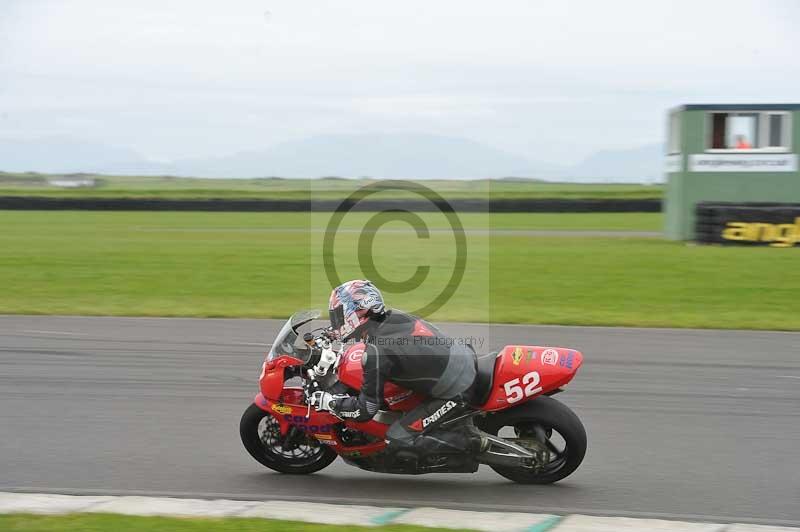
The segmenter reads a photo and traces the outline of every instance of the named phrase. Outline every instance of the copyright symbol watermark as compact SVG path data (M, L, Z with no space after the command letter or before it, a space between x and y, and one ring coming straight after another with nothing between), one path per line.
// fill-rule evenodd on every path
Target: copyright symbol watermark
M467 239L460 219L451 205L440 194L428 187L411 181L388 180L371 183L358 189L343 200L333 213L326 227L322 248L324 272L331 287L335 287L350 279L343 279L337 270L334 257L335 240L345 216L363 200L380 192L403 191L426 201L445 217L454 238L455 254L453 269L447 282L439 292L425 299L429 301L410 313L426 317L444 306L455 293L463 279L467 260ZM431 273L431 264L418 265L408 278L401 280L391 280L378 271L374 253L376 236L382 227L391 222L401 222L411 227L419 239L430 239L430 231L425 221L419 214L402 207L402 202L391 207L377 210L366 222L358 235L357 252L358 265L366 278L374 282L378 288L396 294L403 294L419 289ZM408 257L413 261L414 253L409 248Z

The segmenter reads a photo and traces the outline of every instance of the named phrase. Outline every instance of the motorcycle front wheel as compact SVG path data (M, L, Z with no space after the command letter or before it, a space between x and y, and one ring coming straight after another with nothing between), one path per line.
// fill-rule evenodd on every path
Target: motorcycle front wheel
M252 403L245 411L240 422L240 436L244 446L250 455L263 465L275 471L290 474L308 474L316 472L330 465L336 459L337 454L314 438L297 429L292 429L284 436L280 435L279 420Z
M490 466L500 475L515 482L527 484L548 484L556 482L566 477L575 471L581 463L586 453L587 441L585 430L580 420L574 412L561 402L546 396L541 396L508 410L492 414L476 423L484 431L530 450L536 457L536 466L531 468L517 468L497 466Z

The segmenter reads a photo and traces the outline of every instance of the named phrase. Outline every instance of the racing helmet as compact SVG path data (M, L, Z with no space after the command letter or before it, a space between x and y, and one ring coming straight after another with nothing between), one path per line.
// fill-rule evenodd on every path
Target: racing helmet
M383 298L377 287L368 280L351 280L337 287L332 291L329 302L329 311L331 325L340 340L345 341L352 337L362 327L368 323L371 318L379 318L385 315L386 311Z

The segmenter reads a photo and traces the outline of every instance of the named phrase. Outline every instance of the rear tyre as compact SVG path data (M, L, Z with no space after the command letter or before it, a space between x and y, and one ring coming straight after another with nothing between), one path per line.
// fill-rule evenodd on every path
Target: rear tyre
M245 411L240 422L240 436L244 446L250 455L263 465L275 471L290 474L310 474L325 468L336 459L337 455L334 451L323 445L315 438L304 433L295 433L291 442L289 436L281 436L277 419L252 403Z
M521 446L540 452L539 456L545 459L533 469L491 466L499 475L516 482L526 484L547 484L556 482L566 477L576 470L584 458L587 447L586 432L580 420L574 412L562 403L548 396L542 396L508 410L491 414L476 424L484 431L496 436L506 427L511 427L516 437L500 436Z

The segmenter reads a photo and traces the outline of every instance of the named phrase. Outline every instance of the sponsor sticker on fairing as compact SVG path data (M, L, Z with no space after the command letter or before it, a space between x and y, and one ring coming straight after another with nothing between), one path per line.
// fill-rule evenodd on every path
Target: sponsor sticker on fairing
M286 422L295 427L306 432L317 433L330 433L332 429L331 424L309 424L308 419L303 415L299 415L285 414L283 417Z
M414 392L410 390L387 398L384 400L391 406L401 402L411 396Z
M350 361L360 363L364 355L364 349L356 348L348 353L348 358Z
M512 361L513 365L519 365L524 355L524 351L522 347L516 347L512 353Z
M281 414L291 414L292 412L292 408L288 406L281 404L274 404L271 406L271 410Z
M559 356L558 352L554 349L547 349L542 352L541 356L541 360L542 364L545 364L554 366L558 363Z

